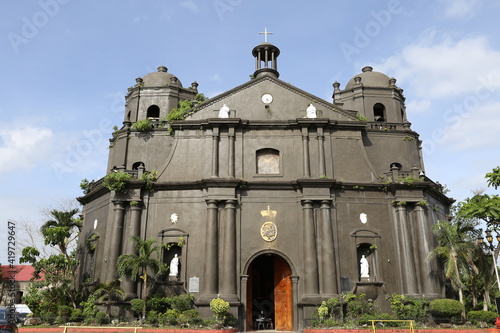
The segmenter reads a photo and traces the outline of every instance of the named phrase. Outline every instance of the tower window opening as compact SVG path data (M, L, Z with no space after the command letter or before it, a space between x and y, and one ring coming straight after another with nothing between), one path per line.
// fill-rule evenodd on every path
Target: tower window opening
M378 122L385 122L385 107L384 105L380 103L376 103L373 108L374 120Z
M156 105L152 105L148 107L147 112L147 118L160 118L160 108Z

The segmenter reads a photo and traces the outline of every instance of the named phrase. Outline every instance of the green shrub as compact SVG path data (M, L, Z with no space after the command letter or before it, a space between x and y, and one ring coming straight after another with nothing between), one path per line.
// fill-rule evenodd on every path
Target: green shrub
M41 311L40 315L42 321L51 325L54 324L54 323L56 319L56 315L54 312L48 311Z
M199 314L197 310L193 309L190 309L185 311L181 314L183 319L189 324L191 324L198 325L202 323L202 319Z
M154 296L148 299L146 305L147 303L147 309L153 311L153 310L158 312L158 314L166 312L170 307L170 298L161 296L162 295L154 295Z
M103 325L109 324L109 319L106 313L102 311L98 311L96 314L96 319L98 323L98 324Z
M168 121L183 120L186 116L185 112L193 107L193 102L189 100L183 100L179 102L179 107L175 108L174 108L167 114L166 119Z
M229 313L230 308L230 304L222 299L220 298L215 298L217 299L213 299L210 303L210 308L213 313L215 318L218 323L224 323L225 318Z
M130 302L130 308L132 312L139 316L141 315L144 307L144 301L141 299L132 299Z
M327 318L329 317L329 310L327 305L325 301L322 301L321 305L317 309L320 322L322 322Z
M103 186L109 189L110 190L116 190L114 191L125 193L126 191L126 182L130 180L132 177L130 174L122 171L117 171L119 172L112 172L108 174L104 177L103 184Z
M65 305L60 305L58 308L58 317L57 321L60 323L66 323L71 316L72 310L73 308L69 306Z
M409 296L400 295L396 294L392 294L388 299L391 304L391 308L396 316L398 320L414 320L421 323L427 322L428 318L429 303L427 299L424 298L420 299L415 299Z
M193 309L194 301L194 297L191 295L187 294L183 294L183 295L174 296L170 297L169 298L170 307L180 313Z
M158 322L159 313L157 311L153 310L148 312L147 311L146 318L148 323L150 324L154 324Z
M82 307L82 313L83 317L88 318L94 318L98 310L97 305L96 307L95 302L96 298L95 295L91 294L86 301L82 301L80 304Z
M435 316L439 318L447 319L451 319L460 316L465 309L463 304L456 300L448 299L437 299L430 302L429 307L430 312Z
M178 320L179 314L177 311L170 309L166 311L165 314L164 319L165 317L165 323L168 325L176 325L178 324Z
M144 132L151 131L153 127L151 122L150 119L142 119L144 120L139 120L132 125L132 129L135 129L141 132Z
M70 321L73 322L79 322L83 321L83 317L82 310L78 308L74 309L72 309L71 314Z
M485 322L490 324L494 324L495 323L498 316L499 315L495 312L489 311L469 311L467 315L467 319L471 321L481 322Z

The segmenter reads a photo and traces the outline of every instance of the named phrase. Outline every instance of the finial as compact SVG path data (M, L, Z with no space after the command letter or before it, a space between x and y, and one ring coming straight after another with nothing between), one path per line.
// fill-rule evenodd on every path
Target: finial
M267 28L266 26L264 32L259 32L259 34L264 34L265 39L265 43L269 42L268 41L268 36L266 35L273 34L272 32L268 32L267 29Z

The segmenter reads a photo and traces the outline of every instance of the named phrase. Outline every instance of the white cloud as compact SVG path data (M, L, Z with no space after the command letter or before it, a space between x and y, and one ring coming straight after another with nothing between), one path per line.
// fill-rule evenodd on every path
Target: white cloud
M500 132L492 129L492 124L500 124L500 102L496 102L491 104L479 107L471 110L462 117L456 117L453 124L445 129L445 134L443 144L447 145L453 150L462 152L466 150L482 150L488 152L494 152L498 150L498 143L500 140Z
M210 80L215 81L220 81L221 79L220 75L217 73L213 74L210 78Z
M442 0L443 5L445 6L444 11L445 16L448 18L469 19L473 17L475 13L481 2L481 0Z
M431 108L431 101L427 99L424 99L418 100L415 99L406 104L406 108L409 114L410 113L423 113L427 111Z
M492 49L487 38L480 36L469 36L459 40L455 40L449 35L434 31L428 31L414 44L408 45L398 54L389 58L383 63L379 65L374 65L374 68L398 79L398 84L413 92L418 98L433 99L440 99L461 96L472 93L481 86L486 78L491 77L490 81L494 88L500 87L500 69L497 65L500 55L500 51Z
M149 17L147 16L142 15L144 16L138 16L133 18L133 22L138 23L138 22L147 21L149 20Z
M200 10L199 6L191 0L186 0L188 1L180 1L180 6L185 8L192 12L193 13L198 13Z
M2 140L0 147L0 173L12 170L20 170L33 168L40 164L41 160L45 161L50 155L52 139L54 135L51 129L43 127L25 126L27 127L9 128L0 128L0 137Z

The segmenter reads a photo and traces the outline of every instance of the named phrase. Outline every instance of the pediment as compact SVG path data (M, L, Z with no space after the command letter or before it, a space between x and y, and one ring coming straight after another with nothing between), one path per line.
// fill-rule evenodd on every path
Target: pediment
M316 109L317 117L322 118L340 121L357 121L356 112L342 109L337 105L326 101L272 76L265 75L259 78L253 79L246 83L219 95L209 99L198 106L196 111L185 119L192 120L214 118L218 118L221 108L227 105L229 118L238 118L252 120L287 120L301 118L306 118L306 110L311 102ZM272 101L266 100L263 101L263 95L272 99Z

